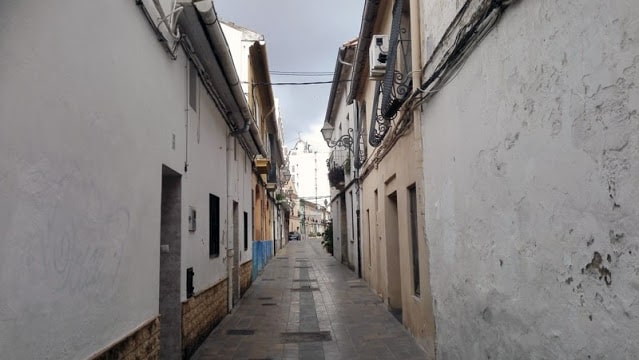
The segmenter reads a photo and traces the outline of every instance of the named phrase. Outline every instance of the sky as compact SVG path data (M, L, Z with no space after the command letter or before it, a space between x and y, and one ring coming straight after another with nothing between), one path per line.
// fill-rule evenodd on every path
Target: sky
M365 0L214 0L215 11L220 18L264 35L271 74L271 82L298 82L331 81L339 48L346 42L358 37ZM326 145L320 133L325 117L331 84L291 86L273 86L274 96L280 99L280 107L284 130L284 144L290 150L300 138L310 144L310 151L317 154L317 161L309 162L308 166L298 169L298 195L313 201L316 195L320 197L320 204L330 194L325 163L330 150ZM277 75L272 72L319 72L332 74L321 76L289 76ZM311 163L317 163L317 179L314 167Z
M314 72L333 73L338 50L342 44L358 36L364 4L363 0L214 0L214 6L219 17L225 21L229 21L264 35L265 39L270 70L278 72ZM274 96L280 99L280 106L284 129L284 142L290 149L299 137L311 144L315 151L327 153L329 149L325 145L319 132L324 121L331 84L322 85L290 86L273 86ZM291 82L332 81L332 75L311 77L307 76L286 76L271 74L271 82Z

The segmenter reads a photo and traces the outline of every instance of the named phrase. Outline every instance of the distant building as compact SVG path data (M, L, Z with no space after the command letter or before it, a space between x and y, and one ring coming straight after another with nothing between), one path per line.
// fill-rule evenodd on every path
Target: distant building
M316 202L321 205L328 199L329 191L328 179L326 177L326 163L327 155L325 149L316 149L308 142L302 139L298 139L288 152L289 169L294 178L296 189L299 197L309 201Z

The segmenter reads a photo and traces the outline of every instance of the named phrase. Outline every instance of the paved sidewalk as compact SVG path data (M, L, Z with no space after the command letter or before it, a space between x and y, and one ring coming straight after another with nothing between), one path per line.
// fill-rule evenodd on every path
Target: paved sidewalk
M220 323L194 355L193 359L205 360L218 359L305 359L395 359L399 360L426 359L426 355L399 322L386 310L385 306L367 287L365 282L358 279L355 274L339 263L322 249L319 239L291 242L272 259L241 300L239 306Z

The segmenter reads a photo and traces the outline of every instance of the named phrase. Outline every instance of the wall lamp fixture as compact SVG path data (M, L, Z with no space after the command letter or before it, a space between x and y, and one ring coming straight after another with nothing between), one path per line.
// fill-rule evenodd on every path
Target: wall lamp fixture
M291 178L291 174L289 169L287 168L289 167L285 167L282 171L281 173L282 179L282 186L286 185L289 181Z
M329 148L333 148L338 147L346 149L353 151L353 147L354 139L352 135L354 130L351 128L348 129L347 134L343 135L336 140L332 140L332 136L334 131L334 127L329 123L325 123L321 130L322 135L327 144Z

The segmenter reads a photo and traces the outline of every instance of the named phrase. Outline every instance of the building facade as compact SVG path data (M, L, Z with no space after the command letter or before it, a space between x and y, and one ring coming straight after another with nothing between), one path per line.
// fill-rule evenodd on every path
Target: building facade
M76 0L62 4L1 4L0 116L3 127L0 138L0 198L3 204L0 219L0 344L4 356L17 359L38 358L124 358L133 354L144 357L174 359L188 357L234 304L250 282L253 253L254 159L269 156L239 81L229 49L210 1L176 4L143 0L139 2L110 2L90 4ZM95 25L95 14L101 14L99 27Z
M367 157L360 170L362 209L363 274L370 286L402 320L421 345L437 359L512 358L601 358L630 359L638 352L639 327L633 321L639 310L635 260L638 250L637 213L639 149L637 70L638 44L630 34L637 33L639 8L627 2L603 5L598 2L512 1L473 0L462 2L410 0L372 0L365 3L347 104L359 105L362 131L366 136Z
M282 134L279 108L271 87L265 40L263 35L230 22L222 22L222 27L233 56L235 66L239 68L239 78L252 115L256 119L257 135L258 139L265 147L265 155L259 155L254 159L256 171L253 177L253 190L254 198L253 211L254 237L256 241L252 244L259 260L253 262L252 271L252 279L256 276L270 258L286 244L286 236L284 225L287 221L289 211L285 204L277 202L277 193L281 192L283 184L281 180L284 167L284 160L282 146Z
M628 359L639 353L639 327L633 319L639 315L636 258L639 245L638 217L639 171L639 92L636 87L639 45L629 34L638 32L639 7L629 2L616 2L609 7L597 2L516 1L491 4L487 1L472 1L466 7L420 2L421 42L434 45L421 48L422 85L433 77L435 65L461 61L460 67L451 72L430 99L421 104L427 232L432 272L447 273L447 277L431 277L440 358L470 358L477 357L510 358L522 355L539 358L595 358ZM483 39L469 37L465 58L449 59L442 54L453 47L455 35L475 26ZM461 341L465 334L475 334L472 342Z
M333 82L329 98L325 121L322 131L327 143L332 150L327 163L329 183L331 187L330 205L332 217L333 233L333 255L344 264L355 270L361 278L362 247L361 242L361 204L359 171L366 158L362 128L359 117L357 103L347 104L348 88L348 81L352 76L353 62L358 41L353 40L344 44L338 51L335 67Z

